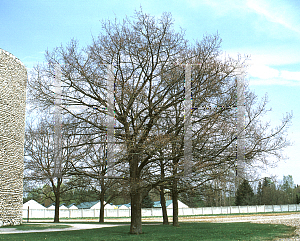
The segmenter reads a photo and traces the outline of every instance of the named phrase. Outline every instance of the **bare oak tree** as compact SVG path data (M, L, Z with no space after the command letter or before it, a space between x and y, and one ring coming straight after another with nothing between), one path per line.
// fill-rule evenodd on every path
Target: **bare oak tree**
M178 33L172 28L173 22L170 14L165 13L158 20L140 11L135 13L133 21L127 18L121 23L108 21L103 24L103 30L90 46L80 50L76 41L72 40L68 46L57 48L51 52L46 51L46 60L49 66L37 66L29 85L33 100L46 107L54 104L53 89L48 82L55 76L53 64L61 64L63 89L62 102L66 106L65 111L76 118L80 122L85 123L85 127L94 129L98 135L107 134L105 120L108 114L106 110L109 106L107 96L107 64L114 64L114 90L115 143L116 149L115 160L109 160L110 166L121 165L128 176L123 180L129 185L131 200L131 222L130 233L137 234L142 233L141 212L141 201L150 189L169 183L172 190L175 226L178 226L178 208L176 208L179 183L182 187L185 182L193 182L198 186L216 177L215 167L233 168L235 152L234 146L235 141L234 126L233 113L224 108L204 114L198 110L193 110L193 144L194 158L191 162L193 166L191 176L185 178L183 174L184 146L184 107L185 91L184 87L185 75L183 66L188 63L196 65L192 69L192 79L193 106L198 107L211 105L222 106L231 106L236 104L235 70L241 69L242 61L228 58L224 61L220 58L221 54L220 45L221 41L218 35L204 37L202 41L190 44L185 40L183 31ZM252 130L257 138L252 138L253 144L246 154L246 160L254 158L264 151L260 143L264 143L268 152L275 151L284 146L284 139L280 138L272 144L272 137L278 136L288 123L289 117L279 129L267 138L254 120L259 116L259 112L253 112L250 98L248 113L250 118L246 127ZM161 159L159 149L163 150L166 169L162 176L159 166ZM78 106L80 111L70 111L67 106ZM217 141L214 146L211 140L215 137Z

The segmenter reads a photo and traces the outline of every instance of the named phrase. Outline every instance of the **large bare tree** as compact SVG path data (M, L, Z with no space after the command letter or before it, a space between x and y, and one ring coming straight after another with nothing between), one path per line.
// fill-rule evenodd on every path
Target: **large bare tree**
M49 81L55 77L54 64L61 64L63 89L62 100L65 111L72 115L87 128L93 128L98 135L106 134L107 125L104 120L112 113L105 109L111 109L108 90L107 65L114 64L114 111L115 125L114 132L116 149L115 160L109 160L109 168L114 164L121 165L128 175L124 180L129 186L131 198L131 223L130 232L136 234L142 233L141 212L141 200L150 189L172 181L172 194L174 202L175 226L178 225L178 212L176 208L178 190L177 183L190 181L194 177L206 177L200 184L215 177L214 167L222 164L228 159L227 164L233 166L234 149L232 146L235 140L233 122L226 121L234 115L224 108L204 114L197 110L193 111L194 124L193 145L195 158L192 162L192 176L183 178L184 142L184 105L185 94L184 83L185 79L184 64L197 64L192 69L192 80L193 105L198 107L207 105L228 106L235 105L236 98L235 71L241 68L242 61L229 58L221 61L220 39L218 35L204 37L202 41L190 45L184 38L184 31L177 32L172 28L173 22L170 14L164 13L159 20L140 11L135 13L133 20L127 18L122 22L103 22L103 30L92 44L83 49L79 49L78 44L74 39L68 46L57 48L51 52L46 51L47 66L37 66L29 84L33 99L38 104L46 107L54 104L54 91ZM160 159L159 148L165 151L164 161L169 168L162 176L159 167ZM218 138L215 150L210 149L213 136ZM78 111L71 111L67 106L79 106ZM256 156L249 153L249 159ZM255 123L251 120L247 126Z

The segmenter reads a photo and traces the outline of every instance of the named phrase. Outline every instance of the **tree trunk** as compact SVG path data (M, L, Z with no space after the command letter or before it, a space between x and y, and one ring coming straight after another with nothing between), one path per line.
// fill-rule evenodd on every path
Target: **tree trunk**
M178 199L177 182L177 176L178 162L178 158L174 158L173 161L173 175L174 177L172 185L172 194L173 212L173 226L178 227L179 227L178 216ZM176 145L173 141L172 146L172 152L173 156L176 156Z
M179 227L178 216L178 198L177 185L177 181L176 176L173 181L172 194L173 211L173 226Z
M55 193L55 212L54 219L54 223L59 223L59 198L60 200L59 196L60 196L58 192L56 195Z
M136 190L131 193L131 222L130 233L133 234L141 234L142 232L141 212L141 195L140 191L136 189ZM137 186L136 184L135 186Z
M99 223L104 223L104 195L101 190L100 199L100 203L101 207L100 205L100 210Z
M141 193L139 181L138 162L138 155L135 154L137 153L134 153L131 164L130 168L130 172L131 182L130 181L131 189L131 194L130 192L131 200L131 220L130 233L133 234L141 234L142 232L141 210Z
M105 190L104 183L104 179L101 179L101 185L100 200L100 206L101 204L100 208L99 223L104 223L104 198Z
M54 189L55 199L55 208L54 223L59 223L59 213L60 197L60 190L61 180L62 179L58 178L57 183L57 187L54 186L53 191Z
M167 213L166 206L165 198L164 193L164 186L162 186L164 185L160 186L160 201L162 209L163 219L163 225L169 225ZM164 167L164 165L163 160L160 160L161 174L161 179L163 180L165 176ZM162 152L161 155L163 155Z
M164 193L164 188L162 185L160 188L160 197L162 209L163 219L163 225L169 225L167 213L166 204Z

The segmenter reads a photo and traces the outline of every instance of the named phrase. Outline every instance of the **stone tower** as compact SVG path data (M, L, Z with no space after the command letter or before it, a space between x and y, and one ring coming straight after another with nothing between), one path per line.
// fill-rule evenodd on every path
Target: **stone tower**
M25 67L21 61L11 54L4 50L0 49L0 226L11 225L17 225L22 223L23 186L23 171L24 151L25 117L26 83L27 81L27 72Z

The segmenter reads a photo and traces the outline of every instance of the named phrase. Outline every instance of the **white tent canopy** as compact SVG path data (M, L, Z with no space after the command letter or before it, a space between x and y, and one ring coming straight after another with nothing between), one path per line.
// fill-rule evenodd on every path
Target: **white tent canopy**
M178 208L188 208L188 206L183 203L182 202L178 200ZM172 203L168 205L167 208L173 208L173 203Z
M73 204L67 209L78 209L75 204Z
M105 202L104 201L105 207L104 205L104 209L115 209L115 206L107 203ZM98 202L91 207L90 209L100 209L100 201Z
M68 208L64 205L62 205L58 208L61 209L68 210Z
M124 205L122 205L117 209L127 209L125 210L130 209Z
M29 206L29 209L46 209L45 207L34 200L31 200L27 201L27 202L23 204L23 209L28 209Z

